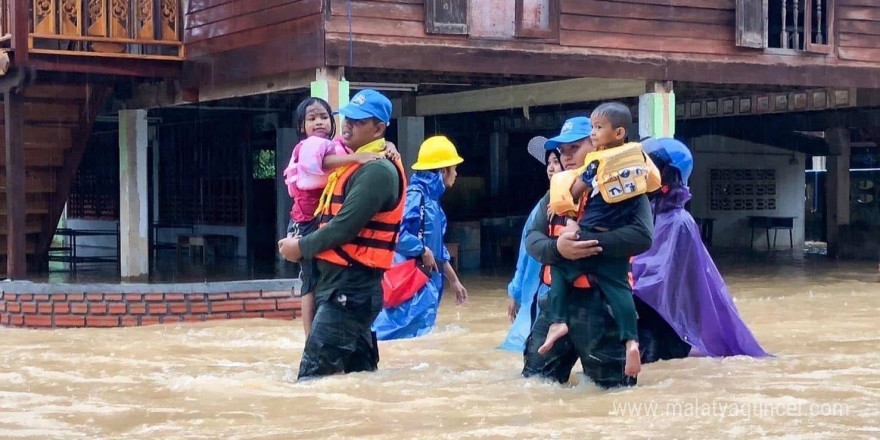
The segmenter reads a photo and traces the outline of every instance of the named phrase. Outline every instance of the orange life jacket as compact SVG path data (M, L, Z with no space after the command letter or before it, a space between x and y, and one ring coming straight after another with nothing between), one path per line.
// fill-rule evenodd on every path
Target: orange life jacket
M566 224L568 217L553 214L548 224L548 236L554 239L558 238L561 234ZM588 277L585 275L581 275L574 280L573 287L581 289L588 289L592 287ZM551 272L549 264L542 267L542 282L547 285L551 285ZM588 198L585 194L578 206L577 218L580 218L587 206ZM631 269L628 273L628 280L631 288L634 286L634 278ZM631 264L635 257L630 257Z
M367 267L386 270L391 267L394 251L396 247L406 199L406 176L402 164L398 161L393 161L400 177L399 199L393 210L376 213L353 240L337 248L324 251L318 254L316 258L342 266L350 266L358 264ZM339 178L333 190L331 201L322 211L318 227L323 227L335 217L343 206L346 183L361 165L357 164L348 167Z
M557 215L553 215L549 221L548 236L554 239L558 238L561 234L566 224L568 217ZM588 289L592 287L588 278L586 275L580 275L574 280L573 287L581 289ZM545 264L542 268L542 282L547 285L551 285L551 267Z

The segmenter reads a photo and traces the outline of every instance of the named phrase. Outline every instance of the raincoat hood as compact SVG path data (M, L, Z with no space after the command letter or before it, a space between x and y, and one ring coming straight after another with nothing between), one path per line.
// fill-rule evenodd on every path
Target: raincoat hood
M446 189L440 172L432 170L433 171L416 171L412 176L410 186L420 191L433 200L439 200L441 196L445 193Z
M684 209L685 205L692 197L688 187L679 185L680 186L669 187L665 187L652 198L652 209L655 215L671 211Z

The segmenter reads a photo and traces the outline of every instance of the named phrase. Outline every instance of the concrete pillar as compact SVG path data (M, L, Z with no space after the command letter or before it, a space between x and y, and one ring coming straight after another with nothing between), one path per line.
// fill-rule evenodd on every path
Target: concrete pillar
M293 149L298 141L297 132L296 128L278 128L276 134L276 235L279 239L286 236L290 217L290 213L293 201L289 195L284 179L283 173L289 163ZM278 261L284 261L283 257L278 253Z
M837 225L849 225L851 216L850 203L851 182L849 169L850 167L851 145L851 138L849 129L834 130L829 141L836 143L835 149L839 152L835 165L838 173L837 204Z
M397 119L398 141L398 150L400 151L403 163L407 173L408 179L412 173L411 166L416 162L420 146L425 138L425 128L424 117L402 116Z
M493 132L490 136L490 196L495 197L503 193L507 189L508 179L508 154L509 136L505 133Z
M826 131L826 139L830 148L830 153L826 160L826 230L827 254L829 258L838 258L840 249L839 230L841 225L849 225L850 211L849 199L850 187L849 165L850 159L850 130L843 128L837 128Z
M673 83L669 81L654 81L647 84L647 92L639 97L639 134L640 138L653 137L673 137L675 133L675 95L673 91ZM630 140L635 140L633 135Z
M148 232L149 228L148 205L149 198L147 182L148 178L147 159L148 131L147 110L120 110L119 115L120 181L120 241L121 277L126 278L145 277L149 272L149 247Z

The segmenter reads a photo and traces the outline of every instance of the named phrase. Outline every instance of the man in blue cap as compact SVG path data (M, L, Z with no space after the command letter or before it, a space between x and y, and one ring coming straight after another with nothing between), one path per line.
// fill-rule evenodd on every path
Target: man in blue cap
M379 357L376 336L371 330L371 324L383 307L381 280L385 271L390 267L404 208L405 172L399 160L392 161L383 159L338 169L330 175L319 205L321 227L315 232L301 238L281 239L278 249L287 260L296 262L304 257L317 259L318 278L315 291L317 310L310 335L304 349L299 372L299 380L341 373L377 370ZM359 153L381 153L385 145L384 133L390 122L392 107L388 98L373 90L363 90L354 96L349 104L337 111L346 118L342 127L342 135L345 145Z
M617 325L609 313L606 302L595 288L595 280L590 271L590 258L601 253L606 257L625 258L647 251L652 243L653 227L651 210L646 196L640 195L630 223L606 232L597 232L582 236L575 232L563 232L567 218L555 215L551 221L542 215L536 218L526 238L527 251L545 267L542 282L550 284L549 267L567 260L574 261L583 266L583 275L574 281L572 292L565 300L569 333L555 343L545 355L537 351L545 340L552 321L546 295L539 307L541 311L533 326L526 344L524 359L523 377L536 376L553 379L561 383L567 382L574 365L579 357L586 375L599 386L605 388L634 385L637 379L624 374L626 355ZM558 135L545 143L547 149L559 148L563 169L573 170L583 166L588 153L594 150L590 136L593 128L588 117L575 117L566 121ZM539 205L546 208L549 204L549 192Z

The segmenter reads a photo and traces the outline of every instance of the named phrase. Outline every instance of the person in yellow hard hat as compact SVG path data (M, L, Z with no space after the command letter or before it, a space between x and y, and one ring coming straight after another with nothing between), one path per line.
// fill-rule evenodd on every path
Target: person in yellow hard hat
M444 136L435 136L424 141L420 148L417 162L411 167L415 172L407 188L405 209L393 263L398 264L410 259L419 259L423 266L431 271L431 279L412 298L395 307L382 309L372 326L379 340L410 338L426 334L433 328L444 287L444 277L448 279L457 304L463 304L467 298L467 292L449 262L450 256L443 242L447 222L445 213L441 209L439 200L445 190L453 186L457 175L456 167L463 162L452 142Z

